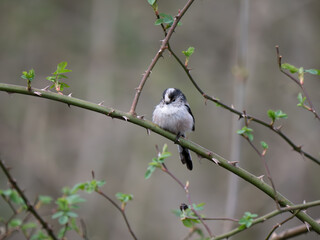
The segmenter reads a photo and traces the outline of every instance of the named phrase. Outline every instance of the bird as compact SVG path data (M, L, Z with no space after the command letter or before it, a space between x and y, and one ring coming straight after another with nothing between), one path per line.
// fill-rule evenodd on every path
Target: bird
M153 123L157 124L160 127L177 135L176 140L176 144L180 137L185 137L185 132L190 132L195 130L195 120L189 105L185 96L182 91L176 88L168 88L162 93L162 98L159 104L155 107L152 118ZM181 162L186 165L189 170L193 169L192 159L190 154L189 149L178 145L178 149L180 157Z

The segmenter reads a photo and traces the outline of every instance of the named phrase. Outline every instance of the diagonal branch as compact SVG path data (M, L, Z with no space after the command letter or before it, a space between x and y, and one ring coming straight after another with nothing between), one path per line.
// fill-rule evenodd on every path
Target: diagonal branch
M10 93L17 93L56 101L67 104L69 106L76 106L91 111L100 113L112 118L114 118L132 123L139 126L150 130L174 142L176 141L176 135L161 128L150 121L146 120L139 116L134 116L128 113L117 110L111 108L107 108L103 106L83 100L43 90L33 88L33 91L28 91L26 87L19 86L8 84L0 83L0 91L4 91ZM205 159L217 164L227 170L232 172L259 189L272 198L275 199L275 194L272 187L259 179L259 178L240 167L234 165L222 157L203 147L189 140L182 138L179 142L180 145L189 149ZM304 222L307 222L316 232L320 234L320 225L312 218L307 214L303 212L299 212L296 217ZM280 206L284 207L293 205L294 204L277 191L277 196Z
M200 94L207 100L209 100L215 103L219 106L230 111L231 112L239 116L239 118L245 118L244 113L236 109L225 104L218 99L214 97L210 96L203 91L192 76L189 68L186 66L184 64L174 52L170 46L171 45L168 45L168 49L169 51L183 69L187 75L189 79ZM301 146L296 145L291 139L282 132L280 128L275 127L274 125L259 119L251 115L246 114L246 117L252 121L257 123L269 129L278 135L293 148L293 150L308 158L319 165L320 165L320 159L318 159L310 154L304 151Z
M316 119L320 120L320 116L317 113L310 98L308 93L304 87L303 82L300 81L292 75L283 70L282 67L281 60L282 62L282 57L280 54L279 46L277 44L276 46L276 52L277 56L278 64L279 69L281 72L282 73L288 77L298 85L301 89L310 107L308 110L311 111L314 115Z
M207 224L205 223L203 218L201 216L195 209L193 206L191 199L190 193L189 190L189 182L185 183L187 184L185 185L175 176L169 170L163 162L162 167L163 165L162 170L175 180L178 184L180 186L183 188L186 194L186 196L192 212L197 216L197 218L205 228L211 238L212 237L214 236Z
M174 21L167 34L164 40L162 40L162 44L161 44L160 48L151 62L145 73L144 73L139 85L136 89L136 93L129 112L131 116L136 114L135 110L142 90L146 81L150 75L152 70L159 59L160 58L167 47L167 45L172 35L180 20L194 1L195 0L188 0L188 1L181 11L180 10L177 16L175 16Z
M261 223L280 214L286 212L290 212L294 214L292 215L299 215L301 212L294 211L297 210L301 211L301 210L320 205L320 200L318 200L316 201L310 202L302 204L293 205L285 207L281 208L283 209L275 210L258 218L254 219L251 226ZM236 234L240 232L245 230L247 228L241 228L237 227L229 232L218 236L216 238L212 238L215 240L219 240L227 238ZM316 229L311 229L314 230Z
M2 160L0 160L0 166L12 186L18 193L25 203L27 207L27 210L37 219L48 234L53 240L58 240L58 239L55 235L52 229L49 225L38 213L34 207L30 202L22 190L21 190L16 181L11 175L8 169Z
M304 234L310 231L308 228L309 227L305 224L303 224L296 227L289 229L286 230L278 234L277 233L273 233L271 237L271 240L283 240L298 236L299 235ZM319 219L317 221L320 225L320 219Z

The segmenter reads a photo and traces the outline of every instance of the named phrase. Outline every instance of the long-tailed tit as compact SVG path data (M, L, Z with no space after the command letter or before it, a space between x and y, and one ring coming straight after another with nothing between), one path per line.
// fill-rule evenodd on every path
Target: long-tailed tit
M185 133L190 131L194 131L195 127L195 121L189 105L184 94L178 89L174 88L167 88L163 93L162 99L160 103L155 107L153 114L153 122L158 125L162 128L171 132L177 135L177 142L180 136L185 137ZM192 170L193 166L190 153L188 149L178 145L178 147L180 158L183 164L186 164L188 169Z

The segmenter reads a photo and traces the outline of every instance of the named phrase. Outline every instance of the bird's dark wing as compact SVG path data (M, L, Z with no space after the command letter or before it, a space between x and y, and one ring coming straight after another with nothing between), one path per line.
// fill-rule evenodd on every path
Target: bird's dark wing
M185 105L188 111L189 112L193 119L193 124L192 131L196 130L195 129L195 119L192 113L189 105L187 104Z

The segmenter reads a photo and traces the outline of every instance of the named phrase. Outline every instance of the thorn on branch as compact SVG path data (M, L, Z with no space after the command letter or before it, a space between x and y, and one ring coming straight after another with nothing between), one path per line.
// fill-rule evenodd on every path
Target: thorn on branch
M219 165L221 163L215 158L211 158L211 159L215 164Z
M237 167L237 164L240 162L236 161L228 161L228 164L233 165L231 166Z
M115 111L113 108L108 114L107 112L107 116L110 116L113 118L114 117L110 115L112 115Z
M46 91L49 91L50 85L49 85L44 88L40 90Z
M151 135L150 129L146 129L147 131L147 135Z

